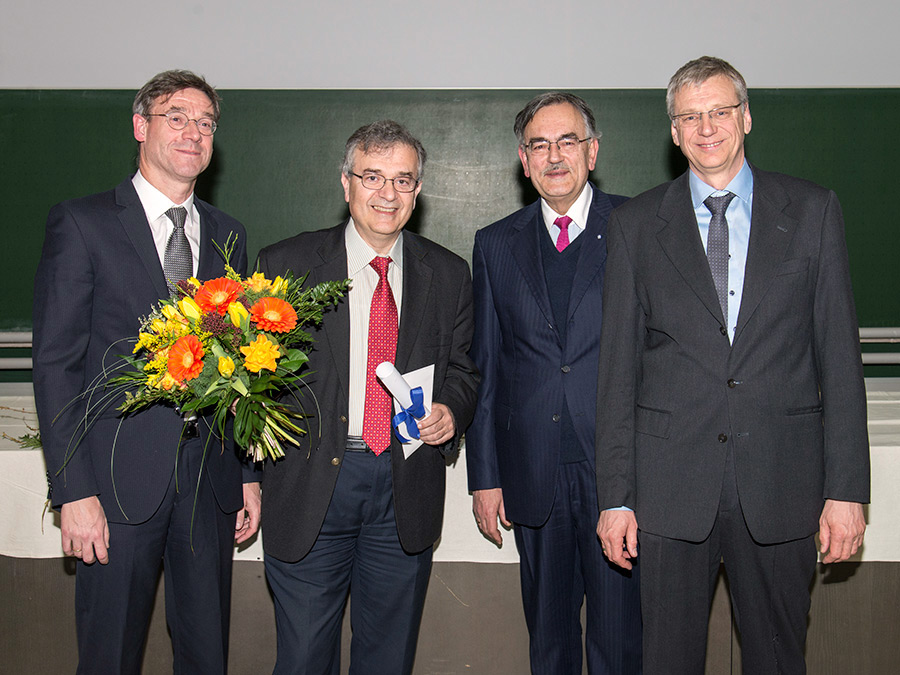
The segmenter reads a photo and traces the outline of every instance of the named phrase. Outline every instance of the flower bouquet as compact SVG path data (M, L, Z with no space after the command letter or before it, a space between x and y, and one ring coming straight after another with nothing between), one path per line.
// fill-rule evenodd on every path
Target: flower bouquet
M224 252L226 276L202 282L194 278L178 282L172 298L161 300L148 316L141 319L140 331L132 355L123 357L126 367L106 383L126 396L118 409L124 416L158 403L171 404L187 416L211 415L213 427L223 439L229 415L234 414L233 435L254 461L284 457L284 443L298 444L296 437L306 432L298 423L303 416L302 411L279 402L281 393L294 390L302 378L301 367L309 360L306 352L314 340L304 328L321 323L324 310L337 302L348 290L349 280L325 282L304 290L305 277L296 280L290 274L269 281L260 271L244 279L227 263L234 244L227 242Z

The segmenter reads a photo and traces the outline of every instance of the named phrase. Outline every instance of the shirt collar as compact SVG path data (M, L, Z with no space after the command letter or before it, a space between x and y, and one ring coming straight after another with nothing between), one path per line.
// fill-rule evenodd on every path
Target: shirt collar
M696 211L710 195L726 192L731 192L745 202L750 203L753 190L753 175L746 158L739 172L723 190L718 190L707 184L692 171L689 171L689 179L692 203Z
M138 169L132 181L149 221L153 222L163 216L167 210L173 206L173 202L147 180ZM174 206L185 206L189 221L192 217L194 196L193 191L183 204L178 204Z
M345 229L345 241L348 259L348 276L352 277L368 266L372 259L379 256L365 241L360 235L355 226L351 217ZM388 254L398 269L402 269L403 233L402 230Z
M586 183L580 194L572 205L565 214L559 214L555 212L543 198L541 198L541 209L543 218L547 227L554 225L554 221L561 215L568 215L576 226L581 230L585 229L593 196L590 183Z

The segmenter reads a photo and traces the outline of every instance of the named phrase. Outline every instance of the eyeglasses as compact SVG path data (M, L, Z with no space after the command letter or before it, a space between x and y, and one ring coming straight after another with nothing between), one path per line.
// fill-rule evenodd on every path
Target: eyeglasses
M542 156L548 154L552 145L556 145L560 153L567 154L574 152L577 147L582 143L591 140L592 136L582 139L578 139L574 136L565 136L555 141L549 141L541 139L533 140L523 146L534 156Z
M726 121L731 117L733 111L744 104L744 101L737 104L717 108L704 112L693 112L674 115L670 117L674 125L677 124L685 128L692 128L700 125L705 114L712 123L718 123Z
M415 190L420 181L414 178L406 176L402 176L392 179L388 179L380 174L367 172L361 175L353 172L348 172L353 176L359 178L363 187L372 190L378 190L383 188L388 181L392 182L394 188L397 192L406 193L410 193Z
M149 113L143 116L148 117L157 116L166 118L168 125L174 130L182 130L186 128L189 122L195 122L200 133L205 136L212 136L217 128L217 122L208 117L203 117L199 119L194 119L188 118L186 114L176 111L171 111L166 113Z

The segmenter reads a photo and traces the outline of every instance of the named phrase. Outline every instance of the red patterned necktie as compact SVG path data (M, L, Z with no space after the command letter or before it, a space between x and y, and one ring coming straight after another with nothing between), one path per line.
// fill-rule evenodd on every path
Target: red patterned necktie
M366 390L362 437L377 456L390 446L391 397L375 375L376 366L385 361L394 362L396 353L398 322L397 308L387 276L390 258L378 256L369 263L379 275L379 280L373 295L369 318L367 367L366 372Z
M566 215L557 218L553 223L561 229L556 244L557 251L561 252L569 245L570 241L568 231L568 226L572 221L572 219Z

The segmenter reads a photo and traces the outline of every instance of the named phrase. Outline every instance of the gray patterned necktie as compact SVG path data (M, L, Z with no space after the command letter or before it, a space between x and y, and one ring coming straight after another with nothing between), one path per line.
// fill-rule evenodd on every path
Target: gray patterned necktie
M710 196L704 201L704 205L708 208L712 215L709 226L707 244L707 256L726 328L728 324L728 278L729 244L728 226L725 214L729 204L736 195L730 192L720 196Z
M168 239L165 251L163 268L169 291L174 292L175 282L192 277L193 263L191 248L184 229L186 217L186 209L182 207L172 207L164 213L174 223L174 230Z

